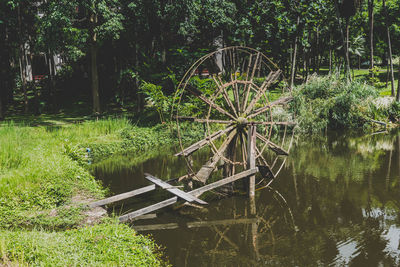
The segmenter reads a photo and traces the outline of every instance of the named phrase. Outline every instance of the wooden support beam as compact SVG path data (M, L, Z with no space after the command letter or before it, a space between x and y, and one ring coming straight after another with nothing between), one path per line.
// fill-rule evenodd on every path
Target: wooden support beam
M110 197L105 199L94 202L89 204L89 208L93 208L109 204L119 201L135 196L148 192L149 192L156 189L155 185L150 185L145 187L128 192Z
M171 193L189 202L193 202L194 201L198 203L203 205L208 204L208 203L194 196L176 188L174 188L169 184L165 182L160 179L149 174L145 173L145 178L164 189L165 189Z
M215 182L191 191L189 193L197 197L206 192L226 184L231 183L235 181L249 176L255 174L258 170L258 168L253 168L234 175Z
M256 166L256 148L255 150L256 142L256 126L254 125L249 125L248 130L248 139L247 137L248 145L247 150L248 154L247 159L247 165L250 169L254 169ZM249 175L249 187L248 192L250 197L254 199L255 193L255 175L251 175L250 177Z
M206 192L221 186L235 181L249 176L255 174L258 170L257 168L253 168L218 181L204 186L200 188L188 192L188 194L197 197ZM119 217L120 222L125 222L137 217L157 210L171 205L177 202L178 197L173 197L163 201L144 208L138 210Z

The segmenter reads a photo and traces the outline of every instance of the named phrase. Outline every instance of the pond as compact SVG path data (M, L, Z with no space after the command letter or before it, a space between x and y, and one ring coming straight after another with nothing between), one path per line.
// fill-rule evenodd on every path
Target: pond
M345 133L320 137L303 137L295 138L291 152L280 174L272 184L272 188L264 188L256 191L256 215L251 215L249 199L238 191L232 196L210 195L204 199L210 204L202 208L190 206L167 208L145 220L132 221L131 226L143 234L150 234L158 244L162 246L169 261L173 266L338 266L346 265L357 266L399 266L400 259L400 131L389 134L357 135ZM93 172L114 194L149 185L143 174L147 172L166 180L184 175L186 171L185 162L172 156L175 150L148 153L145 158L133 155L114 157L93 166ZM169 193L157 192L111 207L110 211L119 214L142 207L144 203L153 203L167 198ZM206 154L199 156L207 158Z

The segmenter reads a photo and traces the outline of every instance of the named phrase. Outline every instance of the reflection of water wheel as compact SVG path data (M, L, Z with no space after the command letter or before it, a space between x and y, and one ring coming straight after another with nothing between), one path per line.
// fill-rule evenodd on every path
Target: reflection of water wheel
M225 176L233 175L239 171L247 168L247 143L249 129L255 129L256 143L254 157L261 173L264 177L275 178L280 171L285 161L281 159L288 155L289 147L285 142L287 127L294 124L288 118L282 119L276 119L276 110L291 100L290 96L273 99L274 94L271 89L276 88L281 76L281 70L264 55L254 49L243 47L228 47L209 54L201 58L187 71L178 88L178 105L175 113L178 126L178 134L182 151L176 155L184 156L188 165L189 176L198 181L205 183L214 171L222 167ZM206 138L184 149L182 142L182 121L190 121L196 123L202 123L205 127L205 137ZM211 149L212 154L208 161L198 169L194 164L191 155L207 145ZM197 108L201 104L203 108L196 110L198 116L194 117L186 116L195 112L189 108ZM193 102L197 105L189 105Z

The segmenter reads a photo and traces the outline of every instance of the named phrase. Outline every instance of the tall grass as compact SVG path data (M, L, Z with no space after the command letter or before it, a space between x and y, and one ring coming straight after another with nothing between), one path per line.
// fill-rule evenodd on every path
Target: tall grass
M291 105L292 110L297 116L298 125L301 131L310 133L320 132L328 128L337 129L347 128L351 129L363 127L368 125L372 119L386 121L400 115L397 110L390 107L383 109L377 106L375 101L379 96L379 92L373 87L361 81L346 82L329 76L323 77L314 77L307 83L300 86L293 92L294 100Z

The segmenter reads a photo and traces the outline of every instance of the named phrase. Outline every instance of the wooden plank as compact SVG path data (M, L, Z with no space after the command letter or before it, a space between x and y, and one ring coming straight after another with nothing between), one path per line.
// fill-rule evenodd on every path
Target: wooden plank
M208 203L194 196L176 188L171 188L173 187L169 184L165 182L160 179L149 174L145 173L145 178L164 189L165 189L171 193L189 202L193 202L194 201L200 204L204 204L202 205L208 204Z
M117 195L101 200L88 204L89 208L93 208L109 204L119 201L135 196L148 192L149 192L156 189L155 185L151 185L144 187L128 192Z
M154 219L157 218L157 214L153 213L154 214L148 214L137 217L133 219L133 221L142 220Z
M197 197L206 192L221 186L249 176L254 174L258 171L258 167L253 169L250 169L232 176L204 186L187 193ZM137 217L157 210L171 205L177 202L178 197L174 197L141 209L127 214L119 217L120 222L125 222Z
M182 151L174 155L177 156L188 156L205 146L211 141L212 141L227 133L233 129L234 127L235 126L231 126L223 130L220 130L214 133L210 136L208 136L204 139L203 139L192 145L188 147Z
M221 186L235 181L249 176L255 174L258 170L257 166L256 168L247 170L229 177L223 179L191 191L188 193L197 196L197 197L206 192Z
M141 225L133 226L134 230L139 231L146 231L163 230L168 230L180 228L178 223L168 223L166 224L161 224L145 225Z
M178 198L179 197L173 197L163 201L144 208L138 210L124 215L119 217L119 221L121 222L125 222L137 217L157 210L171 205L177 202Z

